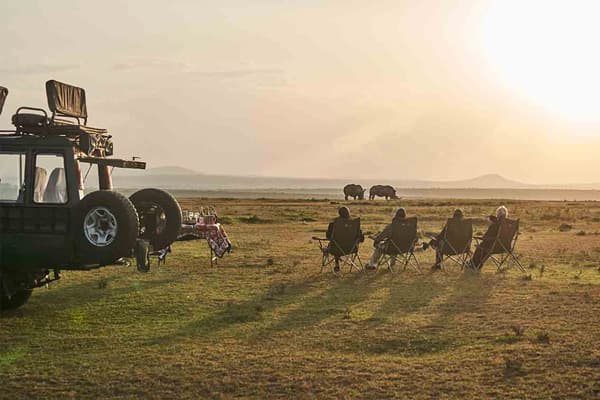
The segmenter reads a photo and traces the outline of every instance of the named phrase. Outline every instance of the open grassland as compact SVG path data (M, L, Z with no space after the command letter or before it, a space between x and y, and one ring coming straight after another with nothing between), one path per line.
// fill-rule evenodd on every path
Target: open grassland
M90 272L65 272L61 281L46 289L37 289L25 308L0 316L0 399L56 398L279 398L283 397L372 398L600 398L600 203L534 202L505 201L513 217L522 218L522 233L516 248L529 272L525 275L513 269L500 274L489 264L480 276L453 271L429 273L433 251L417 253L426 270L421 276L411 271L343 274L320 273L319 251L311 236L322 236L327 223L342 202L298 200L221 200L181 199L184 210L212 203L218 208L236 249L211 269L206 246L203 242L177 242L166 264L141 275L131 267L110 267ZM348 202L354 215L361 215L365 233L374 233L389 221L398 205L406 206L410 215L418 215L421 234L437 231L457 205L477 220L476 231L482 232L498 201L404 201ZM370 253L372 241L367 240L360 249L364 261Z

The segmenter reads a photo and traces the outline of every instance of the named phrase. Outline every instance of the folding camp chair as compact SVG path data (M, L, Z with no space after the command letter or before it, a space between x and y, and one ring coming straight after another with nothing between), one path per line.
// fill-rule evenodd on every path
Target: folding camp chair
M360 218L352 219L346 219L338 218L333 223L332 235L330 239L314 237L312 239L318 241L319 247L322 253L321 264L321 273L329 265L334 272L335 262L335 258L339 257L340 268L343 264L350 267L350 272L355 268L360 271L364 269L358 254L358 250L361 239Z
M414 254L414 249L418 239L417 234L417 217L393 220L391 236L383 244L383 255L378 262L377 267L385 264L390 271L394 273L394 265L399 258L405 270L409 265L418 272L421 272L420 264Z
M473 226L472 219L463 219L451 218L447 220L443 236L439 241L437 251L440 251L443 257L440 266L442 269L446 269L446 261L451 261L454 265L459 266L461 270L464 268L471 256L471 246L473 234Z
M508 261L517 266L521 272L526 273L525 269L518 259L514 251L519 234L519 220L504 219L500 222L500 226L497 234L493 242L486 251L486 257L493 261L497 268L498 272L502 271L502 266ZM473 238L477 241L477 247L482 243L483 237L476 237Z

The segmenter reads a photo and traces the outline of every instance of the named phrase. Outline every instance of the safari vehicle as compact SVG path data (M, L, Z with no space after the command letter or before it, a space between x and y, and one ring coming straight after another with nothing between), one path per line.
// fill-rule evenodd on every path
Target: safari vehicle
M43 286L60 278L60 270L87 270L111 264L120 258L131 256L135 248L148 248L148 244L155 249L166 249L177 237L182 220L180 205L169 193L156 189L142 189L128 198L112 190L112 168L145 169L146 164L140 161L113 158L113 140L106 130L88 126L86 99L84 89L51 80L45 84L50 115L42 108L19 107L11 118L15 129L0 131L0 311L17 308L26 303L34 288ZM84 181L81 164L97 167L99 190L84 195ZM0 86L0 114L9 91Z

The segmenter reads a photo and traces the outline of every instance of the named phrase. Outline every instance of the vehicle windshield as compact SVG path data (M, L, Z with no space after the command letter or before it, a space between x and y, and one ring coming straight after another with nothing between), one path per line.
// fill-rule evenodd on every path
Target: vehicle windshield
M24 179L25 163L26 157L25 153L10 153L2 152L0 155L0 201L9 202L14 202L23 201L24 191Z

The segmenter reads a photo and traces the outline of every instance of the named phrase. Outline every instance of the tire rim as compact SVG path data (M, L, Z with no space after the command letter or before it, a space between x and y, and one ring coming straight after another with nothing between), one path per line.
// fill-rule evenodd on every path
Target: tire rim
M110 245L115 240L118 229L117 219L111 211L105 207L93 207L86 215L84 219L84 233L87 240L93 245L97 247L104 247Z

